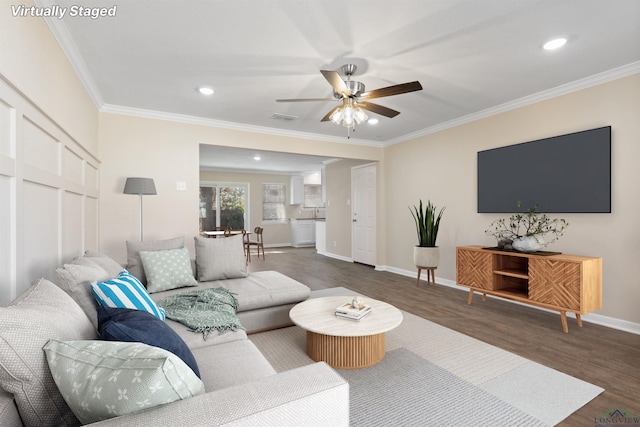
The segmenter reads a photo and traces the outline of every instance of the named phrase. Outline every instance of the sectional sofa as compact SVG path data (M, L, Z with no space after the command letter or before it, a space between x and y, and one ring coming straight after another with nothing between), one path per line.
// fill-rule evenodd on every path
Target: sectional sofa
M189 285L167 289L157 288L158 283L148 261L148 255L161 265L180 268L163 258L166 254L187 253L181 238L152 242L128 242L127 270L146 283L147 290L156 288L150 295L154 301L162 301L169 296L204 289L225 288L236 296L238 318L243 328L225 332L197 333L180 323L167 319L162 322L145 310L102 308L91 289L91 284L110 284L122 275L123 266L103 254L88 251L82 256L56 269L55 283L45 279L37 280L8 306L0 309L0 426L78 425L82 424L139 426L159 424L189 426L216 425L254 425L267 426L306 425L349 425L349 386L334 370L322 362L278 374L248 338L246 334L289 325L288 312L293 305L309 297L310 291L305 285L274 271L248 273L242 271L240 253L233 239L196 240L196 260L189 260L189 271L193 280L183 277ZM150 330L142 320L126 324L141 329L141 341L105 341L105 325L125 325L105 320L106 313L133 314L136 320L143 315L153 320ZM145 342L160 323L163 338L177 336L197 365L194 369L178 353Z

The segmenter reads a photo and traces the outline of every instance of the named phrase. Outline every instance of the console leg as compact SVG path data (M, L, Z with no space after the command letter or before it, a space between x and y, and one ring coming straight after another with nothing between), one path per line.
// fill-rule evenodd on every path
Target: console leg
M578 326L581 327L583 326L581 318L581 315L578 313L576 313L576 318Z
M561 311L560 314L561 314L561 318L563 330L566 333L568 333L568 327L566 313L565 311Z
M468 299L468 304L470 305L472 302L473 295L473 291L474 290L470 289Z

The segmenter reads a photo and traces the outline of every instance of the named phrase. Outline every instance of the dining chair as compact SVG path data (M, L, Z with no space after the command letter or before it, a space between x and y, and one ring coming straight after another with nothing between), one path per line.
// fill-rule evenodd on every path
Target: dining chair
M242 236L244 253L248 264L251 261L249 247L250 249L249 242L249 235L245 229L242 229Z
M247 239L247 249L249 254L251 247L255 246L257 249L257 255L259 260L261 248L262 250L263 261L265 258L264 244L263 237L263 227L255 227L254 232L255 236L256 236L255 240ZM248 259L250 260L250 254Z

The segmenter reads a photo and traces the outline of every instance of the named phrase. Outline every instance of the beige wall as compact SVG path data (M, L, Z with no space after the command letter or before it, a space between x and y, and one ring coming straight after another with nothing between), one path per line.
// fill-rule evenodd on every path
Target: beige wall
M193 254L193 236L198 234L199 144L228 146L295 153L363 159L375 161L381 160L383 152L381 148L262 134L191 124L105 113L100 113L100 158L102 162L100 223L101 227L101 250L124 264L126 260L126 240L137 240L139 236L139 202L137 196L123 195L122 191L127 176L151 177L155 180L158 196L144 196L144 240L171 238L177 236L186 236L187 245ZM186 191L176 191L176 181L186 182Z
M15 18L11 16L11 2L1 0L0 9L0 305L4 305L28 287L31 282L40 277L53 279L55 267L90 249L98 250L99 162L96 157L98 145L98 112L42 19L27 17Z
M437 243L441 248L441 261L437 277L455 281L455 246L471 244L495 245L495 240L483 233L489 224L501 215L477 213L476 190L476 151L605 126L612 125L612 214L573 214L561 215L571 223L564 236L547 248L566 253L603 257L603 309L597 313L640 324L640 312L637 308L640 292L638 268L640 256L640 224L637 219L640 206L638 160L640 156L640 74L632 76L563 96L386 148L385 152L387 212L388 223L394 225L394 234L387 247L387 265L413 272L412 248L417 242L413 221L407 207L418 203L419 199L430 199L439 207L446 206ZM525 165L505 165L505 179L517 179L518 174L527 172Z
M0 74L27 97L35 105L42 110L67 133L93 155L97 155L98 147L97 134L98 118L97 109L90 98L43 19L35 17L13 17L11 13L11 5L23 4L28 7L33 5L32 1L24 1L0 0Z

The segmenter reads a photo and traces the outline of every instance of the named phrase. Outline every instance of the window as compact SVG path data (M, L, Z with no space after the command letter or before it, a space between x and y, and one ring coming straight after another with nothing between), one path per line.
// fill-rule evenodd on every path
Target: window
M279 183L263 183L262 188L262 215L263 221L286 221L286 191L285 184Z
M245 183L236 184L230 183L201 183L200 188L199 220L200 224L200 232L204 231L211 230L215 227L229 227L235 230L240 230L249 226L246 222L248 207L248 192L249 186Z
M322 198L322 186L313 184L304 184L304 208L321 208L325 207Z

